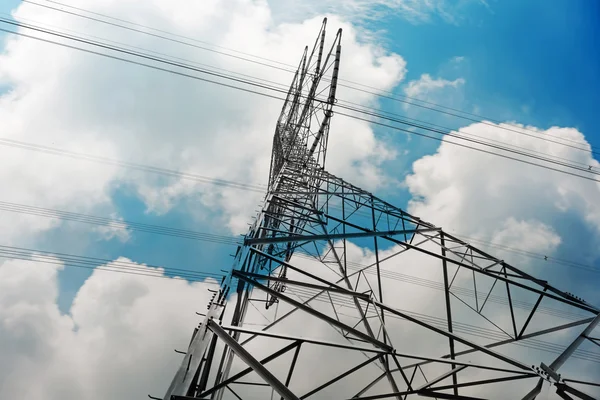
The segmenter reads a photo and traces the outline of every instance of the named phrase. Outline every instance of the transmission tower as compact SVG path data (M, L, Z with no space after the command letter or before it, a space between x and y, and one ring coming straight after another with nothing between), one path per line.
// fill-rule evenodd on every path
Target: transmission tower
M599 384L559 375L568 359L600 361L600 356L584 348L600 344L592 332L600 320L598 308L535 277L325 171L329 129L334 107L341 53L341 30L328 42L325 19L312 49L305 49L275 128L268 189L261 209L235 255L233 267L214 294L201 323L195 329L180 366L163 400L206 399L405 399L420 396L442 399L513 398L534 399L550 385L561 398L592 399L585 393ZM547 342L544 338L562 338L563 345Z

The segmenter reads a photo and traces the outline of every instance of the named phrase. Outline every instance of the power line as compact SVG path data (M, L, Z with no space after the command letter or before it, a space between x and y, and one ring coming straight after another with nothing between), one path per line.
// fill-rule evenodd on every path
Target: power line
M0 138L0 145L55 155L95 162L103 164L111 165L152 173L173 177L221 186L251 191L259 193L264 193L264 186L260 185L241 183L227 180L204 176L189 172L185 172L147 165L118 160L100 156L74 152L57 148L40 145L3 138Z
M233 49L211 43L187 36L177 34L130 21L114 17L104 14L92 11L66 4L50 0L45 0L49 3L52 3L73 9L86 12L90 14L105 17L117 21L124 22L131 25L167 34L171 36L178 37L184 39L190 40L194 42L212 46L218 48L231 51L240 54L252 57L266 61L270 61L281 65L296 68L296 66L259 56ZM23 2L28 2L39 6L46 7L41 4L23 0ZM63 12L63 10L58 9L57 11Z
M219 235L162 226L88 215L46 208L37 207L0 201L0 210L17 213L97 225L126 230L131 230L174 237L222 244L234 246L239 245L240 241L233 236ZM404 274L390 270L382 269L381 274L387 278L438 290L444 290L440 282L417 277L409 274ZM580 315L548 307L538 307L548 314L565 318L569 317L577 319ZM453 285L453 291L469 297L475 297L475 291ZM355 270L367 268L368 265L348 261L349 268ZM499 296L490 295L488 300L502 304L508 304L505 299ZM534 304L513 300L514 305L529 310ZM298 257L313 260L314 256L307 253L297 252ZM365 273L374 274L369 268ZM485 292L479 292L478 295L485 296ZM322 262L328 262L325 258Z
M361 113L377 118L383 119L413 127L471 142L532 158L597 175L600 173L591 170L591 166L587 169L580 166L565 163L528 153L488 143L484 141L467 138L450 132L445 132L422 125L418 125L378 113L367 112L363 110L337 104L337 107ZM0 18L0 22L8 23L29 29L108 49L168 64L235 81L282 93L284 90L229 76L197 68L142 54L71 36L34 27ZM569 172L497 153L459 144L451 141L446 141L470 149L482 151L487 153L545 168L577 177L600 182L600 180ZM77 49L144 66L148 65L137 62L76 47L10 31L4 30L10 33L14 33L55 44L63 45L70 48ZM342 113L339 114L413 134L441 141L441 139L413 131L387 125ZM233 88L282 100L282 98L251 90L206 79L194 77L205 82L210 82ZM193 76L154 66L149 67L189 77Z
M266 82L278 86L287 91L289 85L274 81L257 77L228 69L184 58L171 55L142 47L132 45L122 42L104 38L84 33L70 29L62 28L62 32L69 32L84 36L89 39L95 39L95 41L102 41L106 43L111 43L131 49L141 50L148 53L161 56L166 57L172 60L176 60L191 64L193 65L211 69L215 72L222 71L241 76L258 81ZM38 26L55 29L56 32L60 33L57 26L45 23L41 23L30 19L20 17L19 21L38 24ZM0 13L0 15L4 15L13 21L12 15L5 13Z
M295 70L278 67L262 62L239 56L197 45L191 43L161 35L156 34L138 29L118 24L92 17L46 5L26 0L21 0L25 3L28 3L68 14L101 23L135 32L145 34L157 38L188 46L199 49L213 52L230 57L253 63L272 68L274 68L293 73Z
M337 115L342 115L346 117L355 119L392 129L439 141L453 144L465 148L482 152L487 154L494 155L507 159L546 169L576 177L597 182L600 182L600 180L566 171L521 159L479 148L439 138L391 125L348 114L338 112Z
M284 90L242 79L236 78L174 62L114 47L80 38L38 28L0 18L0 22L7 23L72 40L127 54L192 70L250 85L282 93L286 93ZM526 152L518 151L489 143L484 141L466 138L450 132L445 132L422 125L418 125L395 118L388 117L382 114L367 112L363 110L337 104L336 107L362 113L377 118L384 119L421 129L471 142L536 159L590 173L600 175L600 173L591 170L591 165L588 170L582 167L542 157ZM506 158L550 169L559 172L582 178L600 182L600 180L595 179L554 168L546 167L542 165L484 150L458 144L464 147L481 151ZM251 90L196 77L198 80L220 84L227 87L236 88L256 94L264 95L281 100L281 98L263 93ZM65 45L69 48L80 49L94 54L103 55L120 60L131 62L138 65L147 65L141 63L76 47ZM412 131L394 127L395 129L429 138L433 137ZM390 126L372 121L362 120L384 126ZM341 113L343 115L358 119L362 118ZM41 39L47 42L62 45L64 44ZM155 66L150 67L171 72L171 70L162 69ZM185 76L191 76L187 74L183 74L173 71L178 74ZM41 38L26 36L37 39ZM437 140L443 140L439 138L434 138ZM458 143L447 141L449 143ZM11 31L6 32L16 33Z
M173 170L168 170L157 167L135 164L107 158L72 152L60 149L37 145L0 138L0 145L3 145L57 155L86 160L140 170L146 172L155 173L197 181L202 183L206 183L259 193L264 193L266 186L229 181ZM573 262L569 260L560 259L537 253L527 252L523 250L511 248L503 245L504 250L515 252L519 254L537 258L567 266L598 272L597 268L587 265ZM464 237L467 239L487 244L491 246L499 247L499 245L479 239L469 238ZM118 219L111 223L119 224ZM362 215L360 211L356 213ZM332 205L331 208L337 208Z
M204 241L234 246L240 243L235 237L186 230L154 225L88 215L45 208L29 206L21 204L0 201L0 210L18 213L78 222L104 226L119 229L137 231L194 240ZM407 282L411 280L415 281L410 283L420 284L438 289L439 282L421 279L410 275L406 275L383 269L382 273L391 279L396 279ZM547 256L512 248L506 246L502 246L503 249L510 251L520 253L524 251L526 256L537 258L547 258ZM474 292L469 289L455 287L455 289L463 292L468 296L473 296ZM367 265L352 262L348 262L349 265L362 268L367 267ZM595 272L600 272L595 268L590 267L586 268ZM493 243L472 239L493 246ZM559 263L566 260L554 259ZM532 306L528 303L523 303L527 306ZM300 253L300 257L307 258ZM573 266L569 264L563 264L567 266Z
M337 107L360 113L377 118L403 124L413 128L423 129L431 132L469 142L478 144L499 150L509 152L554 164L577 170L596 175L600 175L600 172L592 170L591 166L584 167L571 164L545 157L540 156L530 152L518 150L516 150L521 148L517 146L513 149L491 143L481 140L469 138L462 136L458 133L449 132L429 127L425 125L413 123L402 119L390 117L382 113L363 111L365 110L344 106L338 104ZM499 153L493 153L497 155Z
M219 235L155 225L102 217L65 211L0 201L0 210L5 211L29 215L83 223L107 227L118 230L129 231L129 230L187 239L210 242L229 245L237 245L241 242L233 236Z
M378 94L374 92L364 91L367 93L388 99L423 108L459 118L472 122L479 123L492 127L496 129L501 129L519 134L541 140L565 146L574 149L586 152L589 152L594 155L600 155L600 151L594 150L594 147L587 143L571 140L567 138L560 138L560 140L577 143L584 145L589 145L590 149L580 147L564 143L545 137L538 136L524 132L522 130L540 133L529 129L518 127L520 130L509 128L504 126L496 125L497 124L511 125L495 120L496 124L483 120L463 116L453 113L414 103L401 100L393 96L389 96Z
M596 180L587 177L552 168L538 164L528 162L524 160L517 159L500 154L486 151L482 149L475 148L448 141L447 142L480 151L523 162L541 167L587 179ZM417 132L411 131L381 123L364 119L361 120L377 124L409 133L437 140L441 140L441 139L422 134ZM36 145L13 141L9 144L7 142L11 142L7 139L0 139L6 144L18 147L32 149ZM144 166L134 165L130 163L124 163L120 166L125 166L133 168L151 170L151 172L158 172L157 168ZM169 70L165 70L166 71L206 81L213 83L222 84L221 82L216 82L184 74ZM70 152L69 156L74 156L78 158L91 158L94 156L83 155ZM57 149L47 147L41 151L54 153L64 151ZM6 32L23 35L34 39L46 41L45 39L34 37L20 33L5 30ZM124 59L117 59L153 68L158 68L157 67ZM91 52L91 51L70 46L60 43L49 41L51 43L65 46L84 51ZM93 53L113 58L115 57L101 53L92 52ZM163 169L162 173L173 174L173 171L165 170ZM247 91L246 89L228 85L224 85L230 87ZM361 119L358 117L345 114L340 114L357 119ZM256 191L262 192L262 187L256 186ZM258 94L269 96L263 93L257 92L255 93ZM109 160L114 163L119 161L113 160ZM270 96L277 99L282 100L281 98ZM164 70L161 67L157 69ZM39 150L41 146L37 146ZM201 179L206 177L200 177Z
M224 275L176 268L170 268L148 265L143 266L135 263L122 260L113 260L83 256L74 255L70 254L10 246L0 245L0 258L13 259L71 267L122 273L144 276L171 279L182 279L190 281L203 281L209 278L216 280ZM163 275L164 273L173 274L172 277ZM155 270L150 270L147 268L155 268Z
M371 110L387 116L398 117L402 117L402 119L395 118L394 121L411 126L429 130L442 134L448 134L462 139L463 134L475 137L479 139L479 143L497 148L505 148L491 143L495 143L507 146L514 151L514 149L524 150L524 152L517 152L523 155L540 159L544 159L550 162L555 162L555 160L568 161L575 164L569 164L559 161L558 164L590 173L599 174L592 170L593 167L583 163L575 162L559 156L551 155L538 151L528 149L511 144L491 139L484 138L480 136L466 132L466 128L460 129L460 132L454 133L432 129L429 127L435 127L451 131L455 130L454 129L403 116L398 114L380 111L375 108L343 100L338 100L342 103L352 105L360 108L360 112L364 112L364 110ZM282 88L277 91L282 93L285 92L286 85L270 80L258 78L253 76L188 60L183 58L170 56L163 53L153 51L134 46L129 46L130 48L143 50L155 54L190 63L207 68L211 68L216 75L222 76L215 71L223 71L245 77L254 79L254 81L244 81L247 82L258 83L257 81L265 82L276 85ZM107 42L128 46L121 42L117 42L88 35L87 36ZM420 126L408 121L410 120L420 122ZM534 155L536 154L546 156L546 158ZM113 48L119 52L122 48ZM52 32L60 34L60 32L54 31ZM485 139L488 141L481 141L481 139ZM189 64L182 64L183 67ZM550 161L547 157L551 157ZM205 73L205 70L200 71ZM229 74L228 78L232 77Z
M278 92L283 94L287 94L287 90L274 88L270 86L258 84L258 83L225 75L212 71L195 67L189 65L176 62L127 49L109 45L105 43L91 40L57 31L50 30L29 24L25 24L14 20L0 18L0 22L11 25L66 39L108 50L114 51L133 56L182 68L209 75L234 81L238 83L246 84L261 88ZM116 60L128 62L143 66L148 64L139 63L135 61L97 52L87 49L71 46L64 43L50 41L45 39L16 32L4 30L5 32L23 36L44 41L48 43L57 44L66 47L108 57ZM186 74L164 69L156 66L150 66L156 69L187 76ZM206 79L195 77L197 79L202 81L215 83L217 82ZM218 83L224 86L231 86L220 82ZM239 87L232 87L238 89L245 90ZM253 91L246 89L249 93Z
M519 130L497 125L487 122L503 123L498 120L428 101L405 95L401 96L389 91L347 80L339 79L339 81L346 82L373 90L373 92L338 82L338 86L343 86L355 90L367 93L383 98L422 108L478 123L524 135L585 151L589 151L593 154L600 155L600 152L594 151L590 144L590 149L576 147L540 136L524 133L528 131L537 134L541 132L528 128L513 126ZM62 3L53 1L48 2L95 15L147 29L219 48L224 49L240 54L271 62L293 68L288 69L268 64L203 47L196 46L192 44L178 40L106 21L81 14L57 8L27 0L23 0L24 2L87 19L125 29L171 41L227 56L273 68L279 69L291 73L295 73L295 66L289 64L239 51L181 35L139 24L133 22ZM570 139L555 137L561 140L586 146L588 143ZM455 114L458 112L466 115ZM423 104L414 103L416 101ZM443 108L441 110L434 107ZM512 125L504 123L504 125ZM407 101L402 99L412 100Z
M210 273L204 273L190 270L159 267L149 265L145 267L135 263L121 260L110 260L62 253L0 245L0 257L61 266L128 274L166 279L181 279L192 282L199 281L206 282L207 278L215 279L220 278L224 275ZM496 331L489 329L455 321L455 332L486 338L506 339L506 337ZM531 339L527 339L522 342L514 342L513 344L544 351L559 353L562 349L562 345ZM430 323L444 327L445 319L405 310L399 310L412 315L417 315ZM599 354L587 351L577 350L575 356L580 359L595 362L600 362ZM354 306L345 299L332 293L332 301L339 306ZM310 289L296 288L293 291L304 291L306 295L313 294ZM175 276L165 276L161 269L166 273L170 273ZM389 317L401 319L403 318L390 315ZM157 269L156 271L148 270L148 267ZM323 299L315 299L319 301L330 302ZM373 310L369 310L370 314L375 315Z
M488 142L506 146L513 149L517 149L525 151L531 154L537 154L552 158L556 160L565 161L572 163L572 165L578 165L587 172L596 173L598 168L585 163L583 163L555 155L542 152L505 142L484 137L466 130L471 127L464 127L457 129L409 117L395 113L384 111L370 106L366 106L351 102L345 101L340 99L338 102L352 105L360 107L361 110L366 110L373 111L386 116L393 117L404 123L411 123L411 121L428 127L425 129L434 128L438 128L448 133L449 130L453 135L458 136L465 135L484 140Z

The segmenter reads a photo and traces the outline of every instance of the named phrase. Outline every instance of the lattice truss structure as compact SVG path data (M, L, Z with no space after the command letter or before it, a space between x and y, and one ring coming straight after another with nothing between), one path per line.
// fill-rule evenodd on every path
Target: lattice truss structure
M341 54L341 29L330 44L325 37L325 20L312 51L305 50L275 130L268 191L261 210L235 255L234 265L208 306L208 312L194 332L181 365L163 399L219 399L402 399L418 397L469 399L478 398L533 399L552 388L552 394L565 398L591 399L598 387L600 353L592 353L600 344L593 331L600 320L598 308L507 263L327 172L324 167Z

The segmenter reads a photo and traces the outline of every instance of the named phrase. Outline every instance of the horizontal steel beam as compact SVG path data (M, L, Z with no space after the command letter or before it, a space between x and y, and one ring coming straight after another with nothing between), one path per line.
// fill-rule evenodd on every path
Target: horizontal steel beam
M388 351L378 349L363 347L348 345L327 341L307 338L296 336L273 333L270 333L266 331L255 330L231 326L223 326L224 329L243 333L280 339L296 341L312 344L358 351L364 352L384 354L395 354Z
M332 240L384 236L391 236L409 234L424 232L435 231L440 230L437 228L424 228L422 229L401 230L383 231L377 231L359 232L336 234L308 235L292 235L283 237L263 238L250 238L244 240L244 244L249 246L259 244L281 243L303 241Z
M238 273L243 274L251 278L262 280L267 280L276 282L280 282L296 286L311 288L313 289L326 291L334 293L342 294L362 299L366 301L370 298L369 294L356 292L346 289L339 289L335 287L331 287L323 286L306 282L291 280L287 278L283 278L274 276L258 274L248 272L244 272L238 271Z
M437 391L442 390L446 390L455 388L484 385L485 384L490 384L508 381L511 381L536 377L538 375L522 374L520 375L512 376L486 379L484 380L465 382L454 385L438 386L430 388L430 390L435 390Z
M478 397L474 397L459 395L444 393L433 391L425 390L418 393L420 396L433 398L440 399L465 400L488 400L483 398Z

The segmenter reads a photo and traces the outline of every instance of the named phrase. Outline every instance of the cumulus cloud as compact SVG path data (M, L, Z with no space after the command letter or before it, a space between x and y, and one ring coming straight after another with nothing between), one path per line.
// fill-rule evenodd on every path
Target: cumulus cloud
M433 78L428 74L423 74L419 79L408 82L404 90L405 94L409 97L415 98L421 100L430 100L435 97L440 95L443 89L447 88L450 89L456 89L465 84L465 78L458 78L452 81L441 78ZM404 106L408 108L408 105Z
M3 138L140 163L254 184L264 184L268 171L272 137L281 102L119 62L23 38L9 36L0 59L0 81L12 89L0 97L0 118L3 122ZM260 194L243 195L230 188L210 186L186 179L172 179L41 153L32 153L12 145L0 148L5 165L0 175L0 183L12 189L4 200L64 209L113 211L110 194L117 187L130 187L143 199L151 212L164 213L184 198L193 198L213 210L223 211L225 223L235 232L245 229L245 222L260 199ZM213 1L210 7L179 2L147 3L105 0L79 3L79 7L108 14L228 48L234 48L292 65L296 65L305 45L313 42L321 22L320 17L293 23L281 23L273 17L267 3L232 0ZM205 64L288 85L292 78L291 73L215 53L96 23L66 14L24 3L13 12L17 19L103 38ZM366 122L335 120L331 131L332 144L328 159L330 168L335 173L351 174L374 188L386 179L380 167L382 147ZM405 72L405 60L372 43L361 41L352 25L336 17L329 17L330 34L338 28L344 28L341 78L391 90L403 77ZM38 219L32 224L14 215L5 239L12 235L25 236L48 229L57 223ZM375 99L372 95L339 87L339 97L362 104L373 104ZM43 59L45 68L37 68Z
M444 140L434 154L422 157L413 164L413 173L407 177L405 182L412 196L408 210L459 235L547 255L555 254L564 239L574 235L569 227L579 223L588 228L592 238L600 233L600 207L596 199L600 198L600 187L598 183L459 147ZM600 164L592 157L584 135L575 129L554 127L544 130L529 126L526 133L554 140L558 138L571 141L587 151L583 151L514 132L525 127L506 124L477 123L460 129L457 134L487 140L495 140L554 157L597 168ZM559 225L560 220L571 220L568 225Z
M147 277L96 270L79 290L69 313L61 314L56 303L59 288L57 278L61 265L49 266L30 261L15 261L0 264L0 350L3 356L0 362L0 398L56 399L60 398L75 399L138 398L150 393L163 393L171 371L175 370L181 357L172 350L178 346L185 348L197 319L195 312L204 309L210 294L205 283L189 283L183 280ZM157 269L139 265L140 270L156 273ZM37 382L33 385L28 382L33 376Z

